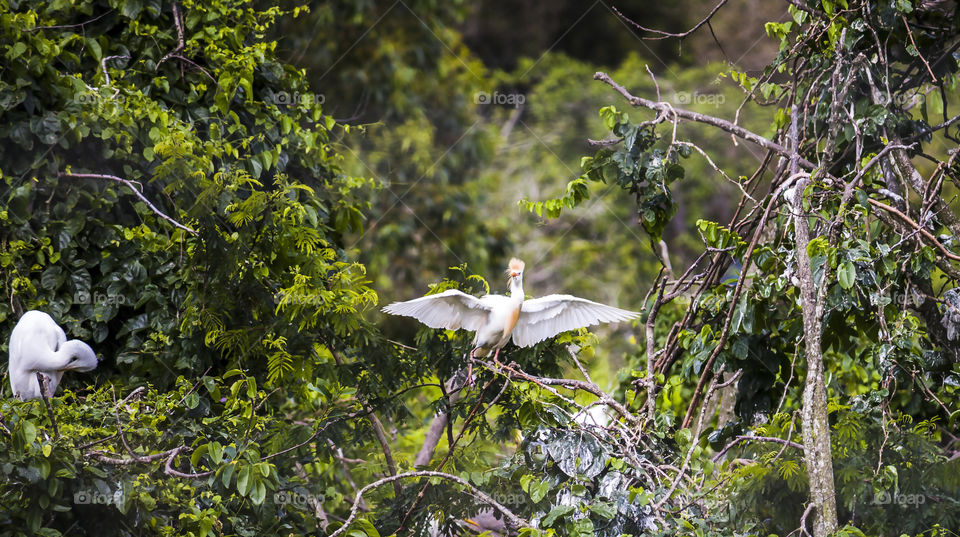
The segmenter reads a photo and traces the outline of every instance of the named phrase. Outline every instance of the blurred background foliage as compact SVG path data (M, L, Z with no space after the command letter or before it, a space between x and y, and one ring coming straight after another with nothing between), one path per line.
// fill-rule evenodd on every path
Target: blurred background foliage
M580 158L592 152L587 138L601 139L606 132L596 112L611 101L609 89L589 80L596 69L611 69L619 81L649 97L657 94L648 67L657 76L662 97L683 107L731 118L743 100L743 91L723 76L725 60L742 69L761 68L775 52L777 45L763 35L763 22L785 17L785 9L758 1L735 17L725 15L723 53L708 32L698 32L679 45L673 40L641 41L635 28L613 11L673 32L690 27L708 13L703 5L631 3L618 4L563 2L545 4L505 1L435 4L431 2L368 3L334 2L317 5L307 17L282 20L276 34L279 54L304 70L313 87L324 95L326 110L341 122L357 127L338 137L345 168L353 175L373 177L381 186L370 198L371 208L363 231L348 239L386 302L423 294L428 284L450 274L446 268L466 263L470 271L487 276L499 273L512 255L528 261L527 292L539 295L563 291L631 308L641 302L659 265L637 222L635 204L611 185L598 189L588 204L556 219L541 218L517 207L518 201L552 198L581 173ZM699 218L723 221L731 215L740 192L701 158L690 158L688 179L677 187L678 216L666 231L674 266L683 267L697 255L702 243L693 230ZM762 157L756 149L742 144L732 148L728 137L702 126L684 125L682 136L700 139L702 146L729 175ZM741 112L741 124L761 133L770 127L771 111L750 105ZM404 330L409 321L386 318L387 330ZM633 240L611 241L613 234L627 233ZM627 347L619 346L612 356L617 363ZM493 280L493 291L502 291L503 283Z

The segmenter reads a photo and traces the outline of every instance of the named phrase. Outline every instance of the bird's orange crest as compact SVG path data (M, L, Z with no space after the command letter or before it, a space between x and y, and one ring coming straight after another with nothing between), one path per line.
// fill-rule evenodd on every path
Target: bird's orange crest
M524 270L525 264L524 262L516 258L512 258L510 261L508 266L510 271L518 272L522 272Z

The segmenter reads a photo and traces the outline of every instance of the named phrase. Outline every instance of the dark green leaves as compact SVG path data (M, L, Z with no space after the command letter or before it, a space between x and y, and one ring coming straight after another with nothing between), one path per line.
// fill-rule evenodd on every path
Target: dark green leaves
M613 181L637 197L638 221L650 235L653 242L658 242L665 226L676 213L677 207L669 185L685 176L685 170L679 163L679 158L689 156L690 150L688 145L679 143L664 150L652 146L659 140L652 128L631 123L627 114L619 111L613 105L600 109L600 115L603 123L620 142L611 147L598 150L594 156L581 158L582 175L569 183L564 197L539 202L521 201L520 205L526 209L546 218L556 218L564 208L573 208L590 197L586 181L603 182Z
M607 457L603 448L594 436L584 431L556 431L555 435L547 445L548 454L556 463L558 468L569 477L583 476L589 479L595 477L604 469Z
M856 281L856 270L854 264L848 261L844 261L838 268L837 276L839 285L844 289L851 289L854 285Z

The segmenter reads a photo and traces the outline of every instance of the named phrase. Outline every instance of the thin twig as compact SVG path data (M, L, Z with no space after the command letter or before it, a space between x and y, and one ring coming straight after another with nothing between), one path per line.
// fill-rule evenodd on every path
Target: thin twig
M54 432L54 437L58 439L60 435L57 423L54 416L52 407L47 395L47 388L48 386L45 377L39 371L34 374L36 374L40 387L41 396L46 407Z
M370 406L366 403L367 416L370 421L376 437L384 454L385 462L390 475L397 475L397 467L392 455L392 451L385 433L384 427L376 414ZM394 492L398 500L402 492L402 488L399 482L394 482Z
M776 443L802 450L804 446L799 443L774 437L752 436L741 435L736 437L719 452L710 459L714 462L717 462L731 449L738 444L747 441L752 441Z
M64 25L42 26L35 27L26 31L32 32L40 30L51 29L66 29L70 28L83 27L96 21L114 12L114 9L110 9L104 13L94 18L80 23L74 24Z
M699 444L699 439L703 429L703 425L706 413L706 406L717 387L717 379L723 372L727 365L723 365L717 375L711 381L704 398L704 409L700 413L695 430L691 433L690 444L681 467L677 472L676 476L670 487L661 499L654 504L653 508L659 510L671 497L677 488L689 465L694 450Z
M527 525L526 521L520 518L507 508L462 478L442 472L434 471L413 471L383 478L364 486L356 495L349 515L341 527L327 537L336 537L345 532L356 518L360 502L364 494L370 490L401 479L420 477L436 477L449 480L457 483L468 489L470 493L484 503L488 504L502 514L513 528L518 528Z
M927 238L931 242L947 257L956 261L960 261L960 255L956 255L949 251L928 231L922 226L918 224L905 214L897 209L868 197L868 202L875 207L880 208L897 216Z
M644 27L622 14L616 7L611 8L618 16L638 29L646 32L658 34L656 37L641 37L641 39L650 40L660 40L672 38L683 38L691 34L703 26L709 23L710 20L728 0L721 0L712 10L708 15L693 27L686 31L681 33L672 33Z
M106 62L113 59L130 59L130 55L115 55L102 58L101 63L102 68L106 81L106 85L110 85L111 83L108 71L107 72Z
M654 74L649 67L649 64L645 64L645 67L653 82L655 87L657 97L657 101L661 101L661 94L659 85L656 78Z
M6 425L3 414L4 413L0 412L0 428L5 432L8 437L11 437L12 435L11 431L9 429Z
M176 28L178 36L178 46L158 61L155 67L155 72L159 67L160 65L170 58L178 55L180 51L184 50L185 46L184 31L178 8L177 3L173 1L172 9Z
M139 397L141 395L147 390L142 386L135 389L122 400L120 401L119 405L125 404L130 400L135 397Z
M197 473L184 473L174 469L172 466L175 458L179 453L192 451L192 448L185 446L181 446L170 451L165 464L164 470L167 475L183 478L198 479L214 474L214 471L210 471Z
M483 402L483 395L496 379L491 378L482 389L475 404L465 420L460 432L455 439L450 440L448 435L448 447L447 452L443 458L434 469L437 471L441 470L452 456L457 445L466 432L470 423ZM421 488L412 504L400 521L400 528L398 532L402 532L405 529L407 521L425 496L426 491L430 484L428 482ZM447 430L449 436L451 431L452 425L448 419ZM505 382L504 389L507 387Z
M152 462L170 456L170 454L184 448L185 446L150 455L126 459L121 459L110 457L111 453L100 451L95 451L87 452L84 456L95 458L107 464L120 465L128 465L138 463Z
M374 409L368 402L365 397L358 395L358 400L361 402L383 452L388 471L392 475L397 475L397 468L393 458L391 449L381 422L375 413ZM330 346L330 350L333 357L338 366L342 366L344 362L337 350ZM394 483L394 490L396 497L399 499L402 489L399 483Z
M542 386L559 386L571 389L578 389L592 394L599 398L603 403L609 406L629 422L635 425L639 425L640 420L619 403L593 383L571 379L538 377L528 374L521 370L513 364L509 365L501 364L501 370L505 370L510 372L514 375L518 376Z
M713 367L714 362L726 343L732 323L733 316L736 310L736 304L743 290L755 249L765 225L769 218L772 208L782 193L798 179L806 174L799 173L790 177L785 181L770 195L763 215L758 223L747 251L734 292L730 302L731 306L728 310L719 341L705 364L700 378L682 423L683 428L689 427L699 402L700 396Z
M113 175L103 174L60 172L57 177L93 178L96 179L105 179L121 183L125 185L158 216L173 224L174 226L190 233L196 235L196 231L186 226L181 224L168 216L155 207L133 184L130 180L124 179Z
M656 398L656 378L654 370L655 360L657 356L655 334L655 324L660 308L663 303L664 292L667 281L667 277L664 276L665 269L662 268L656 296L645 323L646 351L647 357L646 386L647 399L646 403L647 409L647 419L652 422L655 420Z
M914 48L917 53L917 55L921 60L925 66L933 82L937 82L937 78L934 74L929 64L920 51L914 39L913 34L911 30L908 22L905 16L902 13L900 16L906 28L910 41Z
M136 460L140 462L150 462L141 459L141 456L136 453L129 445L125 437L119 411L119 405L116 400L115 393L112 393L114 404L115 416L116 418L118 435L124 447L131 456ZM111 391L113 392L112 386Z

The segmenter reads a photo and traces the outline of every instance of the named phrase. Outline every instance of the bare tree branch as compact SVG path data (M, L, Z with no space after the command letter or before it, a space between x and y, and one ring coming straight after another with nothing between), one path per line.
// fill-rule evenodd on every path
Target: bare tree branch
M731 449L738 444L749 441L766 442L776 443L802 450L804 446L796 442L774 437L756 436L748 436L742 435L736 437L719 452L710 459L714 462L717 462Z
M933 235L922 226L917 223L907 215L895 208L889 206L872 198L868 198L868 202L875 207L882 209L897 216L925 237L932 243L948 258L956 261L960 261L960 255L955 254L946 249Z
M643 107L682 119L711 125L752 143L773 151L787 158L796 157L799 164L809 170L815 169L816 165L802 157L794 151L789 150L781 145L752 132L729 121L687 110L674 107L668 103L653 101L632 95L625 88L614 81L608 74L601 72L596 72L593 78L608 84L624 97L635 107Z
M661 40L671 38L683 38L691 34L703 26L708 24L711 19L728 0L720 0L718 4L713 8L707 16L694 26L685 32L679 33L672 33L644 27L627 17L615 7L611 8L620 18L629 23L638 29L646 32L658 34L658 37L643 37L640 39L655 40Z
M345 532L356 518L360 502L364 494L377 487L403 479L421 477L436 477L452 481L468 489L469 493L503 514L511 527L518 528L527 525L526 521L520 518L507 508L468 482L459 477L447 473L435 471L413 471L382 478L363 487L356 495L349 515L341 527L327 537L336 537Z
M90 178L99 179L105 179L117 182L125 185L158 216L173 224L174 226L190 233L196 235L196 231L186 226L181 224L168 216L155 207L134 185L132 181L112 175L104 174L81 173L59 172L58 177Z

